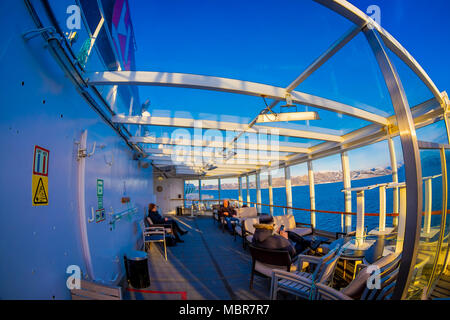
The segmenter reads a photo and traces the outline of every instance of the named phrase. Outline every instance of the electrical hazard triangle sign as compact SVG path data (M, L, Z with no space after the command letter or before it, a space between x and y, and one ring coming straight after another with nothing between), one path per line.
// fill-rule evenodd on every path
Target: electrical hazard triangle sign
M48 178L44 176L41 176L33 175L32 188L32 204L33 206L37 206L48 205L49 201L48 196Z

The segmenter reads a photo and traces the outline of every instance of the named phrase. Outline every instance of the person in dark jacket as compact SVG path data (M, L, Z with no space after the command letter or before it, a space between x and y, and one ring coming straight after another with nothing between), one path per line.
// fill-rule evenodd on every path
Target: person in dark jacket
M183 235L187 233L189 231L185 231L181 229L176 221L172 219L166 217L162 217L159 213L157 209L157 207L154 203L150 203L149 205L148 216L154 224L167 224L171 225L171 228L174 236L177 242L185 242L180 238L179 234Z
M223 206L221 206L218 212L219 214L219 218L220 216L224 217L227 223L227 228L228 226L229 231L232 231L232 221L238 221L240 220L235 217L237 214L235 209L229 205L229 201L228 200L224 200L223 202Z
M276 250L287 250L292 258L293 258L304 250L304 243L300 242L295 242L289 239L288 233L286 231L282 230L275 232L274 228L273 217L268 215L261 215L259 220L259 224L254 225L255 229L254 236L253 234L252 244L257 247L262 248Z

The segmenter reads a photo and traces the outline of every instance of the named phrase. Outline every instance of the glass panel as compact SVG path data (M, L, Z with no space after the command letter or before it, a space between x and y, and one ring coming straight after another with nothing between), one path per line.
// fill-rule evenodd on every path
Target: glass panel
M450 241L449 243L450 222L449 211L450 205L448 201L448 195L449 193L447 189L447 210L444 217L445 221L443 231L441 228L441 231L443 234L441 247L438 253L437 263L436 267L435 276L432 282L433 284L440 280L443 281L443 279L448 279L450 275L449 256L449 249ZM445 153L447 170L450 168L450 150L446 150ZM448 188L450 180L449 176L447 171L447 187Z
M210 200L218 200L219 197L218 192L218 180L216 179L209 179L207 180L202 180L202 200L206 200L202 203L204 203L206 207L206 209L211 209L212 204L218 204L218 201L207 201Z
M285 177L285 173L283 168L279 168L281 169L272 170L272 175L273 197L273 204L280 206L287 206L286 199ZM274 207L274 216L283 215L287 209Z
M228 178L224 179L221 179L221 202L226 199L231 200L238 200L239 196L238 183L238 179L236 178Z
M249 186L250 202L254 202L247 205L250 207L255 207L257 206L253 203L256 202L256 176L254 175L249 175Z
M264 204L269 204L269 199L268 180L268 172L266 171L260 173L260 178L261 198L261 203ZM270 214L270 207L268 206L261 206L261 213L264 214Z
M297 208L310 209L310 202L309 185L307 164L303 163L290 167L291 173L292 194L293 202L293 207ZM310 212L294 210L294 215L297 222L310 223L311 219L309 218L311 217Z
M184 198L186 199L185 204L186 208L191 208L193 204L193 200L199 200L198 180L185 180L184 187Z
M436 256L439 246L439 239L441 232L442 206L442 180L441 157L440 150L420 150L422 169L422 176L424 177L423 194L423 210L424 214L421 225L421 233L416 262L408 294L408 299L425 299L427 296L427 289L429 285L433 283L432 275Z
M348 152L349 162L351 174L351 184L352 188L357 187L370 186L385 183L392 182L392 172L389 149L387 140L353 150ZM379 188L370 189L365 191L365 213L375 213L379 214L380 202ZM364 221L368 233L379 226L379 216L366 216ZM393 213L393 189L386 189L386 213ZM356 193L352 193L352 204L353 212L356 212L357 205L356 202ZM392 227L392 217L386 216L386 226ZM356 217L352 215L352 227L356 227Z
M344 205L344 193L340 191L343 189L343 181L340 155L335 155L313 161L315 185L316 205L316 210L335 211L343 212L345 208ZM316 213L316 225L317 229L337 232L341 231L341 214L321 213Z
M393 110L389 94L382 75L371 49L364 35L360 33L350 42L339 51L319 69L314 73L299 86L298 90L350 105L382 116L388 116L393 114ZM341 125L339 123L332 126Z
M138 1L129 1L136 38L139 49L135 54L142 70L152 70L156 68L163 71L192 73L244 79L283 86L287 86L292 81L334 41L338 38L351 26L351 22L313 1L282 0L275 2L267 0L258 1L257 5L250 1L231 0L226 2L210 1L194 1L184 2L162 1L158 2ZM278 50L267 50L271 46L275 46ZM309 39L307 45L300 39Z

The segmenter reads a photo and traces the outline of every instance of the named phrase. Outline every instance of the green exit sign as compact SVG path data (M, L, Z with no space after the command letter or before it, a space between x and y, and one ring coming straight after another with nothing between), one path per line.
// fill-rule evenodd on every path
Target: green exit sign
M103 187L104 183L102 179L97 179L97 195L98 197L102 197L103 195Z

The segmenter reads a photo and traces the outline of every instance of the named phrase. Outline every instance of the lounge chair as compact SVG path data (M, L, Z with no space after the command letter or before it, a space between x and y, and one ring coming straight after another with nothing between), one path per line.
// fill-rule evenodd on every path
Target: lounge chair
M274 219L275 226L275 230L278 230L281 225L285 225L285 231L289 231L293 232L299 236L304 236L309 235L314 233L314 230L311 224L302 223L298 222L295 221L295 217L291 214L280 216L275 216Z
M255 231L255 229L254 225L259 223L259 217L255 217L257 218L248 218L243 221L243 224L240 225L241 231L241 235L243 242L243 248L245 249L248 243L252 243L253 235Z
M295 265L292 264L292 260L287 250L274 250L259 248L249 244L249 247L252 258L252 266L250 284L250 289L254 288L253 287L253 283L254 275L257 274L264 277L270 278L272 275L274 269L283 269L287 271L294 271L297 269Z
M144 221L140 221L140 226L142 230L143 241L144 245L144 251L148 251L152 242L159 242L163 243L165 260L167 261L167 256L166 233L166 229L167 229L166 225L156 225L152 223L147 227L145 227ZM149 219L151 223L151 218L146 218Z
M316 283L316 294L315 299L330 300L352 300L356 299L361 300L380 300L389 299L392 295L395 286L395 282L398 274L398 267L400 263L401 255L392 253L385 256L374 263L370 266L378 266L380 269L380 287L371 289L366 285L371 273L368 265L358 265L360 270L355 279L351 281L349 285L339 291L327 285Z

